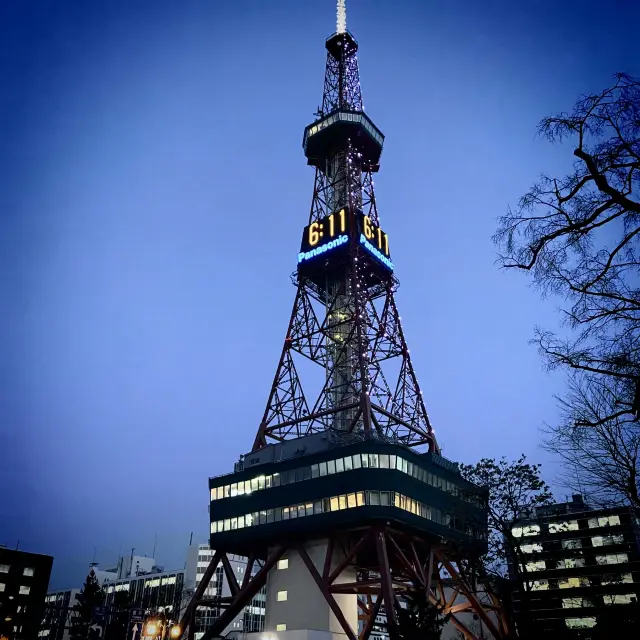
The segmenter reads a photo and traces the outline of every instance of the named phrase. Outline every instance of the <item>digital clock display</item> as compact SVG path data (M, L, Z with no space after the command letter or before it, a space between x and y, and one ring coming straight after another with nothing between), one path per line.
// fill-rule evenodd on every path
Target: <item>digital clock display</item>
M364 236L365 240L374 247L387 258L390 256L388 235L378 226L373 223L369 217L363 214L359 214L359 228L360 234Z
M393 264L390 258L388 235L367 216L362 213L357 213L355 221L351 217L347 208L344 208L310 224L304 228L300 251L298 255L298 264L302 264L318 256L323 255L347 243L352 229L353 222L358 235L358 243L388 269L393 271Z
M348 211L344 208L305 227L302 241L301 252L307 252L325 244L329 241L333 240L344 234L348 234Z

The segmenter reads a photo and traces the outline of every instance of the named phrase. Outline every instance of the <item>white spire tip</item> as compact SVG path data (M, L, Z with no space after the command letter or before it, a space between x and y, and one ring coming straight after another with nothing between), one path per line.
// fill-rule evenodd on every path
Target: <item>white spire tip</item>
M337 0L337 28L336 30L338 34L346 32L346 0Z

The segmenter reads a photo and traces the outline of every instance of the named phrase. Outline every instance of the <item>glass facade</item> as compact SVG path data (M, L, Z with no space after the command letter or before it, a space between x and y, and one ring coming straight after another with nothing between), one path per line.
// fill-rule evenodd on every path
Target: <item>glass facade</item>
M315 135L319 132L337 122L351 122L361 124L373 139L382 147L384 137L381 133L373 124L365 114L361 113L337 112L324 119L319 121L308 129L305 134L305 143L311 137Z
M333 474L346 472L361 468L382 469L390 469L402 472L435 488L473 504L478 504L480 500L478 494L466 490L462 487L400 456L386 453L358 453L278 473L257 475L251 479L210 488L211 501L243 495L250 494L254 492L297 482L301 482Z
M220 533L239 529L315 515L366 506L377 506L396 507L445 526L453 528L457 528L467 534L478 538L482 538L482 532L474 530L470 525L465 525L461 520L453 518L439 510L397 492L369 490L350 493L292 505L262 510L235 517L211 521L211 534Z

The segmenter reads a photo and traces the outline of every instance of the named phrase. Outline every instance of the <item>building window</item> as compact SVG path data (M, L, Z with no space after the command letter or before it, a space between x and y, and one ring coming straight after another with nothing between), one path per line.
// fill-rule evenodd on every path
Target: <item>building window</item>
M283 623L281 624L277 624L276 627L276 631L286 631L287 629L287 625Z
M582 544L580 539L569 539L567 540L562 540L561 542L563 550L564 549L578 549L582 548Z
M5 590L5 585L4 583L0 583L0 592L4 592Z
M512 530L512 535L515 537L538 535L540 532L540 525L527 525L522 527L514 527Z
M539 543L534 543L530 544L525 544L521 545L521 550L523 553L527 553L542 552L543 548L541 544Z
M628 562L628 557L626 553L621 553L619 554L611 554L596 556L596 563L601 565L604 564L616 564L621 563Z
M23 569L23 576L30 577L34 576L34 568L28 567Z
M0 573L9 573L10 567L10 565L4 564L0 564Z
M578 522L575 520L570 521L566 521L556 522L549 523L549 534L578 530L579 528Z
M633 594L621 594L603 595L603 601L605 605L614 604L630 604L637 601L637 595L632 593Z
M537 580L529 583L530 591L546 590L550 589L549 588L549 581L545 579L540 579L542 580Z
M565 558L557 561L557 569L570 568L579 568L585 566L585 562L584 558Z
M572 598L566 598L562 599L562 604L563 608L577 608L582 607L582 598L578 597Z
M286 590L282 590L277 592L277 601L281 602L283 601L287 601L287 597L288 595Z
M288 559L285 558L278 561L278 563L277 568L280 570L288 569Z
M596 617L584 617L582 618L566 618L565 622L568 628L575 628L582 629L594 627L596 623Z
M596 536L592 537L592 544L594 547L610 545L611 544L619 544L624 542L624 537L620 534L616 534L614 535Z
M527 562L525 566L526 567L526 571L531 572L542 570L546 569L545 561L541 560L537 561Z
M633 579L632 574L628 573L623 574L615 574L603 575L601 579L601 584L606 585L626 583L633 583Z
M558 579L558 585L560 589L569 588L576 588L582 586L590 586L589 579L585 577L580 578L576 577L572 577L570 578L562 578Z
M604 516L596 518L590 518L588 521L588 527L593 528L608 526L616 526L621 524L620 519L618 515L614 515L612 516Z
M26 586L22 585L19 588L19 594L22 595L28 595L30 592L30 586Z

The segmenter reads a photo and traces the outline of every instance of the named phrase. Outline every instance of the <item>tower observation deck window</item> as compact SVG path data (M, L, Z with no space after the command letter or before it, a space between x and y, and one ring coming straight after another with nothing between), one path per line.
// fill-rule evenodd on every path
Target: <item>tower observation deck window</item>
M235 483L211 488L211 501L232 498L284 485L306 481L338 473L344 473L362 468L395 470L411 476L417 480L473 504L478 504L479 497L453 482L425 469L399 455L370 453L355 454L296 468L278 473L256 475L256 477ZM539 534L540 528L537 524L513 528L513 535L517 537ZM571 530L576 526L572 523L555 523Z
M367 506L394 506L418 516L455 529L477 538L483 538L483 533L472 529L459 518L452 519L437 509L414 499L396 492L369 490L334 496L311 502L259 511L234 518L215 521L211 521L211 533L215 534L252 526L259 526L265 524L326 513Z

